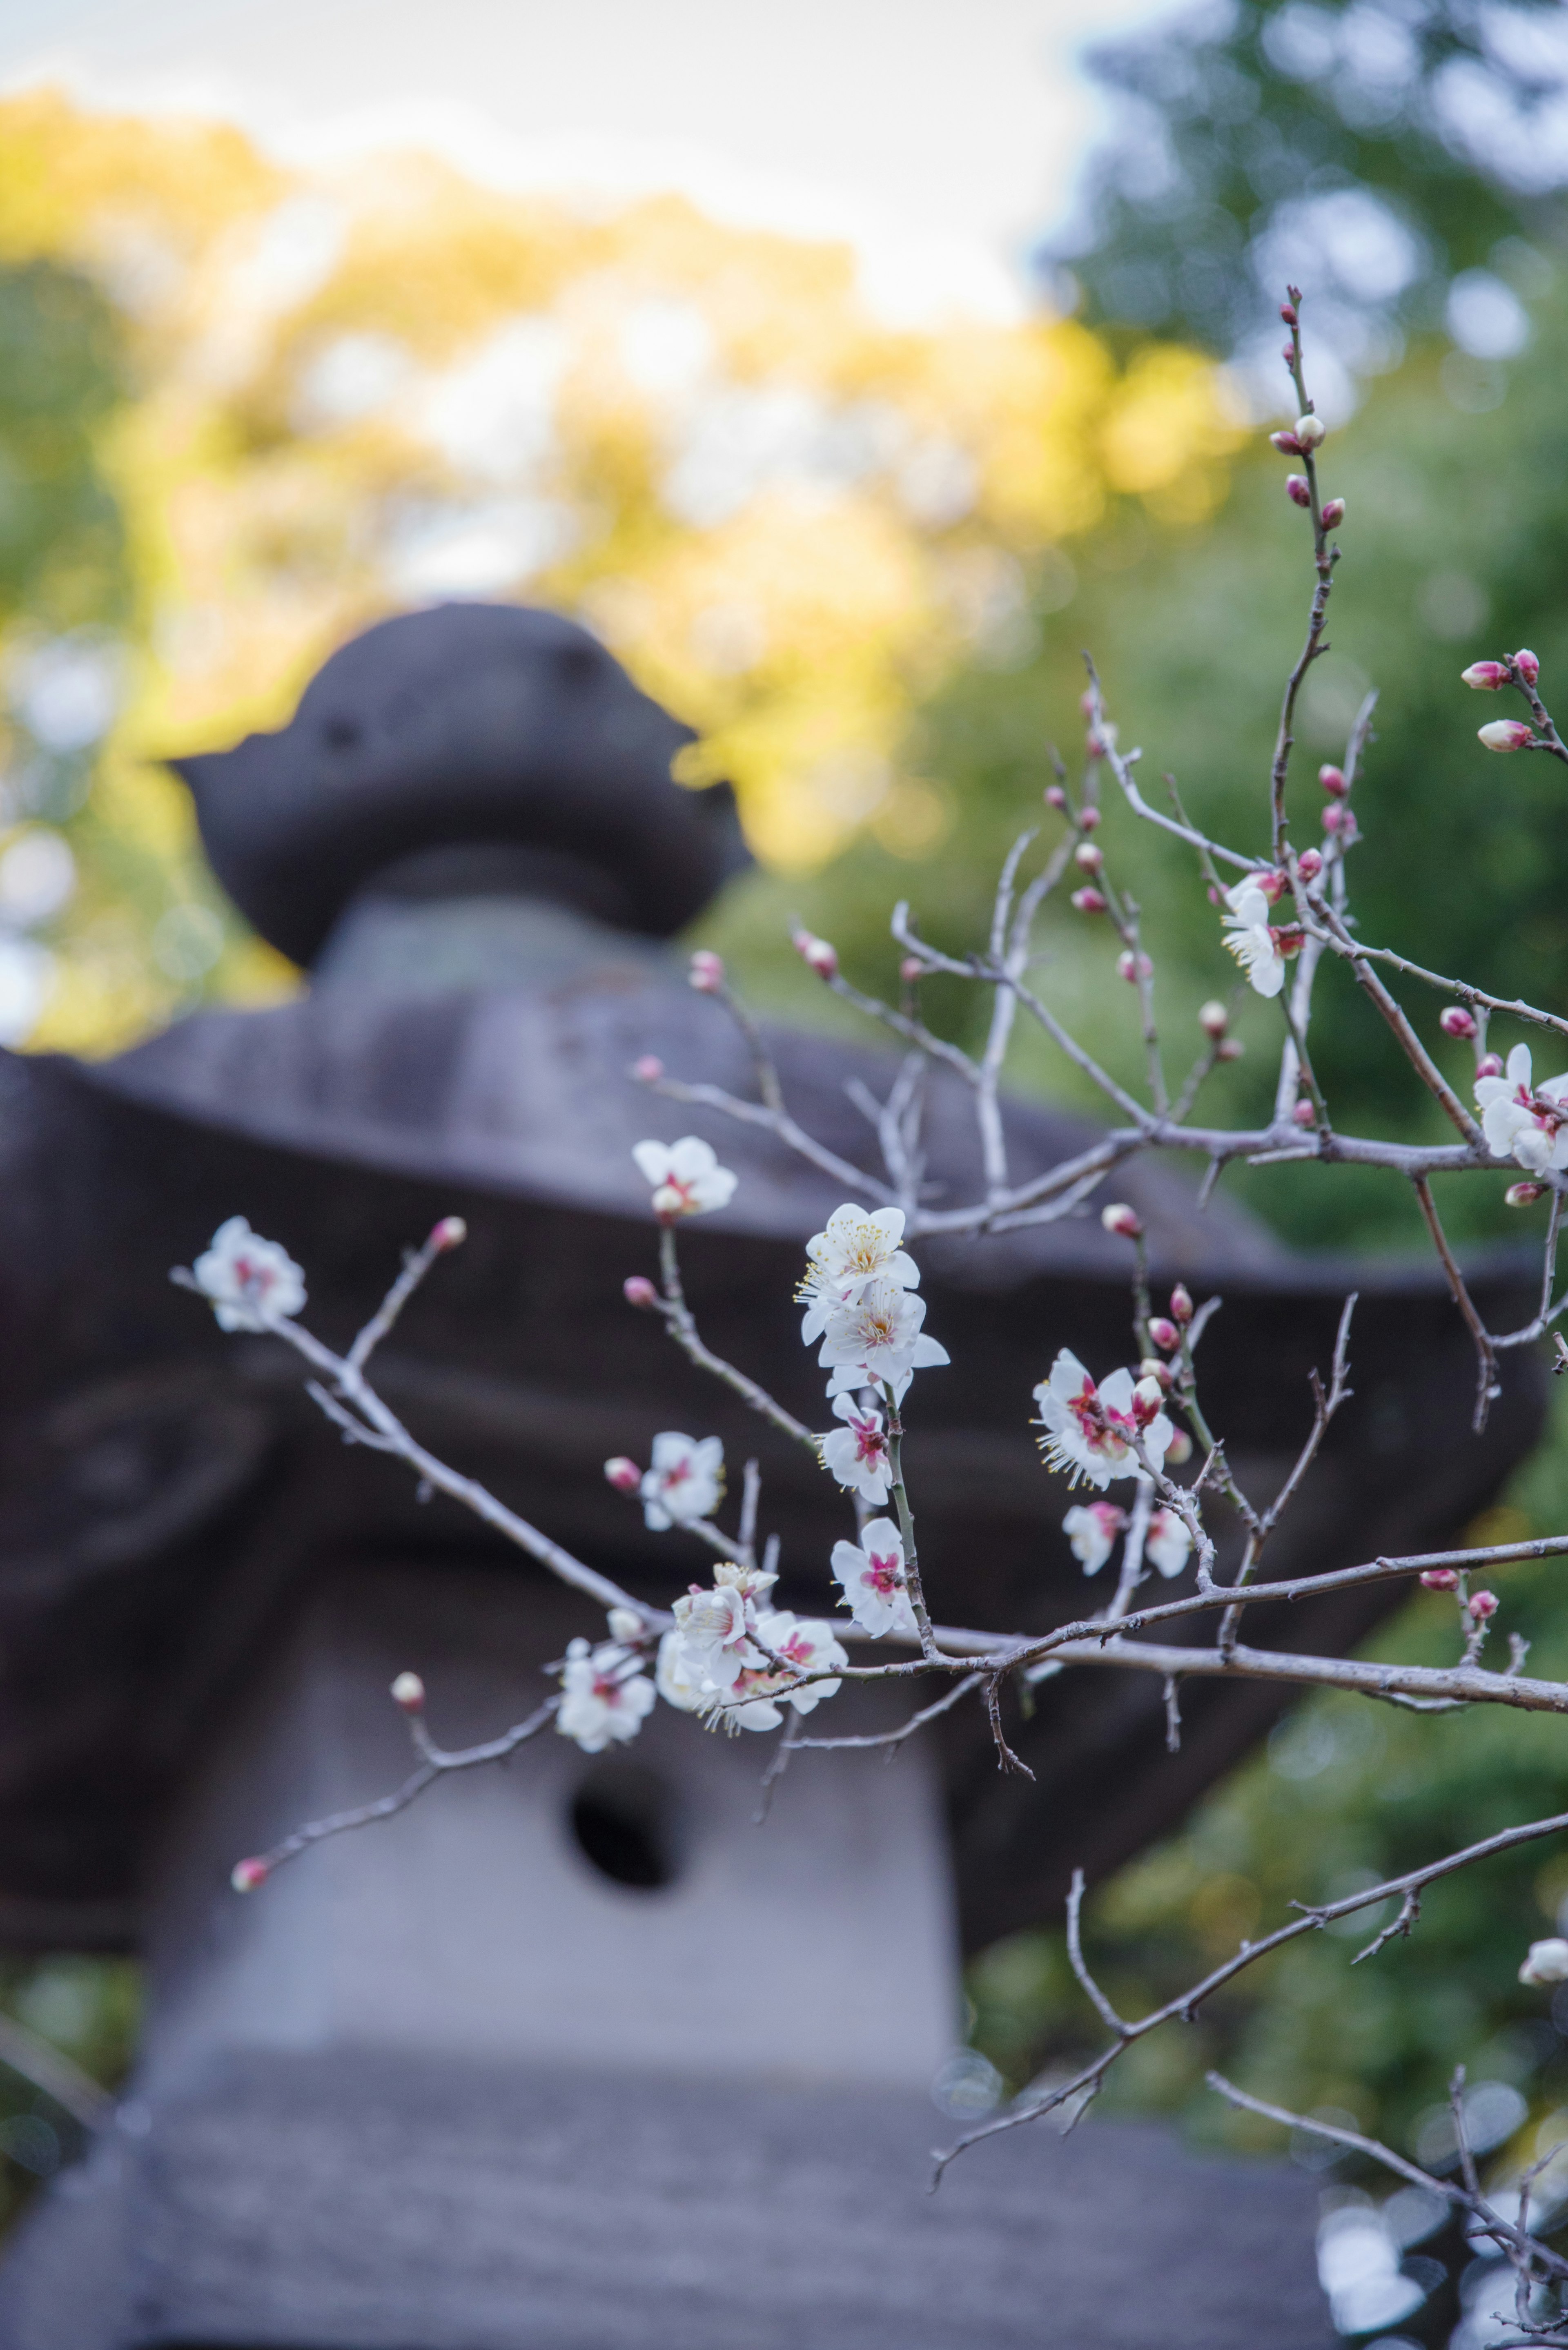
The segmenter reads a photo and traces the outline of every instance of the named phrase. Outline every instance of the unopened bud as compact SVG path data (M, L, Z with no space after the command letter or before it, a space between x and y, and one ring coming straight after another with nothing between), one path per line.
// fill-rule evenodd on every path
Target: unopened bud
M1321 509L1321 523L1325 530L1336 529L1344 521L1345 511L1345 502L1343 497L1337 496L1325 501Z
M1501 720L1490 723L1478 730L1478 737L1484 746L1494 752L1514 752L1531 745L1535 740L1532 727L1523 722Z
M1071 893L1070 902L1075 910L1086 914L1098 914L1106 910L1107 901L1100 891L1091 887L1084 887Z
M1199 1025L1212 1038L1217 1039L1224 1035L1229 1026L1230 1015L1227 1006L1218 1000L1210 1000L1201 1006L1198 1014Z
M1337 764L1326 764L1321 765L1318 774L1318 780L1323 790L1333 798L1342 799L1348 794L1350 787L1343 771Z
M1321 445L1326 436L1326 429L1318 414L1309 411L1297 419L1293 429L1295 438L1303 453L1314 451Z
M1279 316L1286 325L1293 329L1298 325L1298 313L1293 304L1287 302L1280 306Z
M926 974L926 967L918 958L910 956L903 959L899 966L899 979L905 985L913 985Z
M1095 717L1096 706L1096 697L1093 688L1085 688L1080 696L1079 704L1080 714L1086 721L1091 721Z
M612 1607L607 1612L607 1628L613 1639L623 1644L639 1642L646 1633L647 1627L643 1618L634 1610L619 1607Z
M833 979L838 972L838 959L836 951L829 942L803 929L793 933L792 944L807 966L825 981Z
M1110 1234L1135 1240L1143 1232L1142 1222L1129 1204L1119 1202L1106 1205L1101 1211L1102 1227Z
M1532 651L1522 649L1513 656L1513 665L1519 676L1527 686L1533 687L1538 681L1540 671L1539 658Z
M1321 853L1314 848L1309 848L1297 858L1297 869L1301 880L1309 885L1322 874L1324 861Z
M628 1304L640 1310L649 1310L658 1304L658 1292L652 1281L641 1274L627 1277L623 1284L623 1296Z
M1116 966L1118 975L1125 981L1135 984L1140 979L1146 980L1152 976L1153 967L1150 958L1145 952L1125 950L1118 955Z
M1322 823L1324 832L1334 835L1347 827L1350 812L1335 801L1332 801L1323 809Z
M1294 432L1282 430L1274 432L1269 436L1273 448L1281 453L1292 456L1297 456L1304 453L1302 444Z
M1514 1208L1522 1208L1532 1204L1547 1192L1550 1187L1543 1183L1532 1180L1522 1180L1511 1184L1504 1193L1505 1204Z
M1174 1428L1165 1455L1165 1464L1168 1468L1183 1465L1191 1458L1193 1448L1191 1437L1185 1429Z
M390 1694L395 1704L408 1714L416 1714L423 1711L426 1698L425 1687L420 1676L412 1671L403 1671L397 1675L390 1685Z
M1045 787L1044 794L1045 805L1057 811L1064 811L1068 805L1066 792L1060 785L1053 784Z
M1510 682L1508 669L1505 663L1486 659L1473 663L1461 671L1461 681L1473 690L1483 691L1498 691Z
M1098 806L1091 803L1085 805L1080 809L1077 819L1080 828L1086 833L1091 833L1097 828L1103 819L1103 814Z
M652 1055L644 1055L634 1063L631 1074L637 1081L650 1085L659 1082L664 1076L664 1064L659 1056Z
M1175 1323L1164 1317L1155 1317L1148 1325L1149 1336L1154 1344L1168 1352L1174 1349L1179 1344L1179 1332Z
M427 1243L428 1248L439 1253L445 1253L456 1249L467 1240L468 1230L465 1221L459 1216L448 1216L440 1220L431 1230Z
M1168 1366L1156 1358L1151 1357L1139 1361L1138 1370L1140 1381L1153 1381L1163 1396L1173 1386L1173 1376Z
M1244 1055L1245 1046L1241 1040L1230 1036L1220 1039L1215 1045L1215 1058L1222 1062L1235 1062Z
M1473 1037L1477 1033L1477 1022L1468 1007L1455 1004L1446 1007L1439 1015L1439 1025L1445 1034L1453 1039L1466 1039Z
M1501 1076L1505 1066L1501 1055L1490 1052L1480 1057L1476 1070L1476 1078Z
M1192 1298L1185 1284L1179 1283L1171 1293L1169 1305L1171 1317L1179 1325L1184 1326L1192 1320L1195 1309Z
M697 992L716 993L722 988L724 982L724 967L722 957L710 951L699 950L691 954L689 969L689 983Z
M254 1891L265 1882L270 1872L267 1863L260 1857L251 1857L241 1860L232 1870L230 1881L234 1891L244 1894Z
M1295 358L1295 349L1293 342L1287 341L1282 348L1282 358L1286 367L1293 371Z
M1094 841L1086 839L1080 842L1074 852L1075 861L1081 869L1091 875L1097 874L1103 868L1105 861L1104 852Z
M1457 1588L1459 1576L1455 1570L1448 1568L1436 1568L1423 1571L1418 1579L1425 1588L1436 1591L1451 1591Z
M1518 1979L1522 1983L1538 1986L1559 1983L1568 1979L1568 1939L1559 1937L1550 1937L1532 1944L1518 1971Z
M1315 1122L1314 1106L1310 1098L1304 1096L1298 1098L1292 1110L1292 1119L1298 1127L1305 1128L1313 1127Z
M1468 1602L1468 1609L1473 1620L1479 1624L1484 1622L1496 1613L1500 1604L1495 1594L1484 1589L1471 1595Z
M1288 496L1300 507L1310 508L1312 501L1310 485L1305 476L1292 474L1287 477L1285 485Z
M1134 1417L1143 1421L1150 1419L1159 1412L1164 1403L1164 1392L1159 1379L1151 1376L1142 1376L1136 1384L1133 1392Z
M605 1461L603 1472L607 1482L618 1492L630 1493L641 1490L642 1472L638 1464L627 1456L614 1456Z

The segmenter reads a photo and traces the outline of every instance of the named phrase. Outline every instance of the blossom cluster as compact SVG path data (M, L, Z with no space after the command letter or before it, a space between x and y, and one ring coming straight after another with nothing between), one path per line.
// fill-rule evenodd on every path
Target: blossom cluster
M674 1604L675 1627L660 1641L657 1669L658 1691L677 1709L704 1715L728 1730L767 1731L782 1723L779 1700L805 1716L841 1686L830 1674L848 1660L830 1625L772 1608L769 1599L776 1578L772 1573L726 1561L716 1567L712 1587L693 1586ZM802 1681L801 1675L826 1673L829 1678Z

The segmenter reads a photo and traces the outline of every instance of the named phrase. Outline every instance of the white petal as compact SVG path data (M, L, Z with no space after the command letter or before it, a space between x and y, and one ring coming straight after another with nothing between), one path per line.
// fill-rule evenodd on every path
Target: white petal
M656 1140L642 1140L634 1146L631 1153L640 1173L652 1188L657 1189L663 1184L670 1170L671 1155L669 1146Z
M1509 1055L1506 1066L1506 1073L1511 1087L1522 1087L1528 1091L1532 1084L1532 1051L1526 1044L1515 1045Z

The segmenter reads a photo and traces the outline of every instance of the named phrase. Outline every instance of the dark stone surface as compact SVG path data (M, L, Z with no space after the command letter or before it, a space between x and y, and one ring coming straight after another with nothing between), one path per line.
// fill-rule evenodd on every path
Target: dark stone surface
M338 2056L273 2055L192 2085L188 2106L130 2117L146 2135L116 2130L26 2221L0 2296L2 2350L633 2350L679 2341L682 2350L1326 2350L1333 2338L1312 2263L1314 2194L1299 2172L1187 2157L1159 2130L1089 2119L1065 2140L1040 2124L968 2155L930 2197L926 2150L956 2129L913 2095L731 2088L681 2080L600 2079Z

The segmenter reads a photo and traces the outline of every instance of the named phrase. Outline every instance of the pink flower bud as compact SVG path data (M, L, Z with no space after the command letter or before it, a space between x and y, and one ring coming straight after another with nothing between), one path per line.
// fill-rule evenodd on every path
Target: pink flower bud
M1436 1591L1451 1591L1458 1587L1459 1576L1455 1570L1447 1568L1436 1568L1422 1572L1418 1579L1425 1588Z
M1325 501L1321 509L1321 523L1325 531L1336 529L1344 521L1345 511L1345 500L1342 497L1337 496Z
M438 1222L430 1233L427 1247L441 1253L450 1252L463 1244L468 1235L468 1229L464 1220L457 1216L447 1216Z
M1080 696L1079 706L1080 714L1086 721L1092 721L1095 717L1096 706L1096 697L1093 688L1085 688Z
M1480 1056L1477 1064L1476 1078L1498 1076L1503 1075L1504 1066L1501 1056L1490 1052Z
M899 966L899 979L905 985L912 985L925 976L925 965L917 958L910 956L903 959Z
M1322 820L1323 827L1326 833L1333 835L1346 827L1350 813L1336 802L1331 801L1323 810Z
M1312 502L1311 488L1304 475L1292 474L1287 477L1285 485L1288 496L1300 507L1309 508Z
M1494 752L1514 752L1528 746L1535 740L1532 727L1523 722L1500 720L1488 723L1478 730L1478 737L1484 746Z
M1280 317L1286 325L1293 329L1298 325L1298 313L1293 304L1287 302L1281 305L1279 312Z
M1326 436L1326 428L1316 413L1310 411L1298 418L1293 429L1295 437L1303 453L1314 451L1321 445Z
M1135 1240L1142 1233L1143 1227L1140 1220L1131 1206L1126 1203L1110 1203L1101 1211L1101 1225L1109 1234Z
M1304 1096L1298 1098L1293 1107L1292 1119L1298 1127L1305 1128L1313 1127L1315 1121L1314 1106L1310 1098Z
M1199 1025L1212 1038L1217 1039L1224 1035L1229 1026L1230 1014L1226 1005L1217 1000L1210 1000L1201 1006L1198 1014Z
M1241 1039L1227 1036L1219 1040L1215 1045L1215 1057L1219 1062L1235 1062L1244 1055L1245 1046Z
M1479 1624L1484 1622L1496 1613L1500 1604L1496 1595L1489 1590L1484 1589L1471 1595L1468 1603L1468 1609L1473 1620Z
M1295 349L1293 342L1287 341L1282 348L1282 358L1286 367L1293 370L1295 357Z
M1141 951L1135 954L1130 949L1118 954L1116 967L1118 975L1125 981L1134 984L1140 979L1147 979L1152 976L1153 967L1150 958Z
M1066 792L1060 785L1053 784L1044 788L1044 798L1046 805L1055 810L1060 811L1065 810L1068 805Z
M1108 731L1091 728L1085 735L1085 755L1092 760L1106 757L1109 744Z
M411 1715L421 1712L425 1704L426 1695L425 1687L420 1676L412 1671L404 1671L398 1674L390 1685L390 1694L394 1702L400 1709Z
M1169 1305L1171 1317L1179 1325L1185 1326L1192 1320L1195 1309L1192 1298L1185 1284L1178 1283L1170 1295Z
M1540 671L1539 659L1532 651L1521 649L1513 657L1513 665L1519 676L1527 686L1533 687L1538 681Z
M1139 1378L1143 1381L1153 1381L1159 1388L1162 1396L1173 1387L1173 1374L1168 1365L1152 1357L1143 1359L1138 1366Z
M1439 1025L1445 1034L1454 1039L1472 1038L1477 1033L1477 1022L1468 1008L1458 1004L1446 1007L1439 1015Z
M261 1857L248 1857L236 1864L231 1874L231 1886L235 1892L244 1894L254 1891L265 1882L270 1873L268 1864Z
M1532 1204L1551 1188L1543 1183L1532 1180L1522 1180L1511 1184L1504 1193L1505 1204L1519 1209Z
M1087 804L1079 812L1077 822L1081 829L1086 833L1091 833L1097 828L1102 820L1102 811L1096 805Z
M1084 887L1073 892L1070 899L1071 905L1082 914L1098 914L1106 910L1107 901L1098 890L1091 887Z
M1097 874L1103 868L1105 861L1104 853L1096 842L1085 840L1078 844L1075 851L1075 861L1081 869L1091 875Z
M1510 682L1508 669L1503 662L1488 660L1475 662L1461 671L1461 681L1473 690L1483 691L1498 691Z
M1350 786L1341 768L1334 764L1325 764L1320 766L1318 776L1319 783L1324 791L1332 797L1342 800L1348 793Z
M603 1472L607 1482L618 1492L630 1493L641 1490L642 1471L635 1461L625 1456L616 1456L605 1461Z
M804 930L798 930L792 935L792 943L808 967L826 982L837 975L838 961L836 951L829 942Z
M1142 1424L1148 1424L1159 1412L1164 1403L1164 1393L1159 1380L1151 1376L1143 1376L1137 1381L1133 1392L1134 1418Z
M1297 860L1298 874L1302 881L1309 885L1322 874L1324 861L1322 856L1315 848L1308 848Z
M717 993L722 988L724 982L724 966L721 956L710 951L701 950L691 954L689 970L689 983L696 992Z
M1193 1449L1191 1438L1186 1430L1177 1427L1173 1430L1165 1456L1165 1464L1168 1468L1184 1465L1191 1457Z
M659 1056L650 1054L642 1055L634 1063L631 1075L637 1081L650 1085L659 1082L664 1076L664 1065Z
M640 1310L649 1310L658 1304L658 1292L652 1281L642 1275L635 1275L627 1278L623 1284L623 1295L628 1304Z
M1304 454L1301 442L1293 432L1282 430L1274 432L1269 435L1272 447L1281 453L1292 456Z
M1168 1352L1175 1348L1179 1343L1179 1332L1175 1323L1164 1317L1155 1317L1148 1325L1149 1336L1155 1345Z

